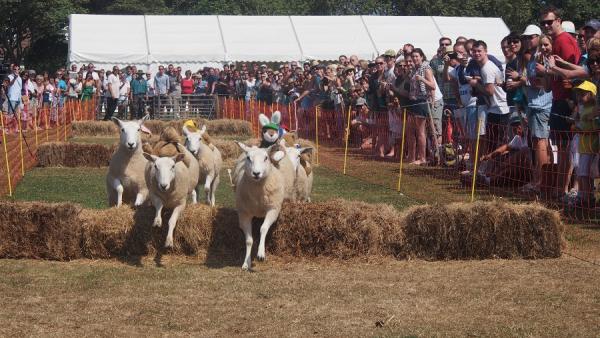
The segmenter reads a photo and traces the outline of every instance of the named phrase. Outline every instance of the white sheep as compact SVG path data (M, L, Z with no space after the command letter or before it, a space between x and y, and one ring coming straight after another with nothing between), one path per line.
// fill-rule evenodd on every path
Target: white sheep
M106 179L106 183L109 206L121 206L123 202L137 206L142 205L146 200L148 196L148 189L144 174L144 171L147 161L142 154L142 144L140 135L143 122L147 116L142 119L134 121L122 121L115 117L112 118L113 122L119 127L120 133L120 137L119 146L111 158Z
M145 170L146 182L147 180L150 195L150 199L156 211L153 226L158 227L162 226L162 219L161 214L163 207L173 209L172 215L169 219L168 224L169 228L165 243L165 247L173 247L173 232L180 213L182 212L186 205L188 196L192 194L197 184L197 175L194 179L193 171L197 172L198 168L193 165L196 161L191 154L183 147L184 152L171 157L160 157L145 153L143 155L148 161ZM188 168L185 163L184 159L188 154L193 157Z
M253 243L252 232L252 217L265 218L260 228L260 239L257 256L259 260L265 260L265 239L269 229L279 216L284 197L284 191L283 178L279 170L272 164L271 159L276 161L282 159L285 155L283 151L277 151L269 156L270 147L266 149L255 147L249 147L240 142L236 142L244 152L244 156L241 160L243 164L241 172L235 177L236 207L238 213L239 225L245 236L246 252L242 270L248 270L251 266L251 251Z
M198 161L199 167L199 177L198 186L195 190L200 193L199 188L200 184L204 184L204 190L208 204L213 207L215 206L215 193L220 181L220 173L222 166L222 157L220 152L215 146L211 147L202 141L203 135L206 131L206 124L198 131L191 131L185 126L183 126L183 133L186 138L185 143L185 147L195 156Z
M273 146L270 151L271 156L278 151L284 152L284 156L281 160L276 160L272 157L272 163L278 168L281 173L284 183L284 200L287 201L295 202L296 198L295 190L296 170L291 158L288 155L286 149L286 143L285 139L280 139L278 144Z
M314 176L312 171L307 173L306 169L300 164L301 156L303 153L313 152L311 147L302 148L297 145L293 147L286 147L286 152L292 163L295 171L296 177L295 175L294 189L295 199L298 201L311 202L310 196L312 191L313 179Z

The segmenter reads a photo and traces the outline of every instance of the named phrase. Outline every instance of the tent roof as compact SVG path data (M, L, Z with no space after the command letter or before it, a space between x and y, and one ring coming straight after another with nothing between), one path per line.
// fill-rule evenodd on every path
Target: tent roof
M194 64L229 61L271 62L312 59L325 60L336 60L340 54L355 54L364 59L371 59L389 49L397 51L406 43L422 48L427 56L435 55L440 37L447 36L453 39L460 35L486 41L491 54L501 55L500 40L510 32L501 18L441 17L417 16L412 17L388 16L149 16L83 15L75 14L70 16L69 61L79 63L92 62L102 64L128 64L149 65L159 63L185 63Z

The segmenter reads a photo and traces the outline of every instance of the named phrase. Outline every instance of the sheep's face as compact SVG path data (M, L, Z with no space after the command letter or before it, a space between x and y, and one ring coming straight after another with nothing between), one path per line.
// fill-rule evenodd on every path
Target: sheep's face
M206 131L206 127L205 125L198 131L190 131L185 125L183 128L183 133L186 138L185 142L185 146L193 155L198 156L200 152L202 139L203 136Z
M240 142L237 142L240 147L245 153L244 173L249 178L256 181L260 181L269 175L272 169L272 165L271 160L278 161L282 159L285 155L282 151L278 151L272 154L269 159L270 148L259 148L255 146L249 147Z
M175 156L171 157L159 157L145 153L144 152L144 156L151 162L152 167L152 178L156 183L159 190L165 192L170 190L172 185L173 180L175 179L176 171L175 169L176 163L182 161L184 157L184 154L179 154Z
M296 144L292 147L285 147L287 155L292 163L295 171L300 163L300 159L302 154L305 153L312 152L312 148L308 147L306 148L302 148L297 144Z
M129 121L122 121L115 117L111 118L115 124L119 127L120 135L120 145L129 151L133 151L137 149L141 144L141 140L140 133L142 130L142 126L143 122L147 117L141 120Z

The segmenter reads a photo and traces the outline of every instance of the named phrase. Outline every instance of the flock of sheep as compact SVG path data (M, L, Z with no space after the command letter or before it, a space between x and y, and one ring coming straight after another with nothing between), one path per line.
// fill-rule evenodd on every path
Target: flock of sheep
M212 143L206 132L206 125L196 129L189 124L183 125L184 145L179 144L179 134L174 128L168 127L162 132L160 141L152 148L141 144L141 134L145 118L141 120L125 121L113 118L120 131L119 145L111 159L106 180L109 206L120 206L124 203L138 207L149 202L156 210L153 226L162 227L162 208L174 209L168 221L168 232L164 247L173 247L173 232L179 216L186 206L189 197L194 204L203 188L208 206L215 207L215 192L220 181L220 174L223 164L221 153ZM236 141L243 153L236 161L233 170L228 169L231 184L235 193L235 201L239 219L239 225L245 235L246 253L242 269L247 270L251 268L252 218L264 218L260 231L260 239L257 256L259 260L265 260L265 239L270 227L278 218L283 201L310 201L313 178L310 162L311 148L301 148L296 144L288 146L281 130L274 132L278 127L281 118L279 112L275 112L270 120L262 114L259 119L262 126L262 141L260 146L252 146Z

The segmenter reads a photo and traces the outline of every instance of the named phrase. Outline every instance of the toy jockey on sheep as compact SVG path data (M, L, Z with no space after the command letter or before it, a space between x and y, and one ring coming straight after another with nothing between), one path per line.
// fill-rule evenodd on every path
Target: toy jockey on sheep
M276 143L282 138L286 139L286 144L292 146L295 142L295 136L287 132L281 125L281 114L279 111L275 111L272 116L270 120L266 115L262 114L259 115L259 121L262 127L261 142L259 148L267 148Z

